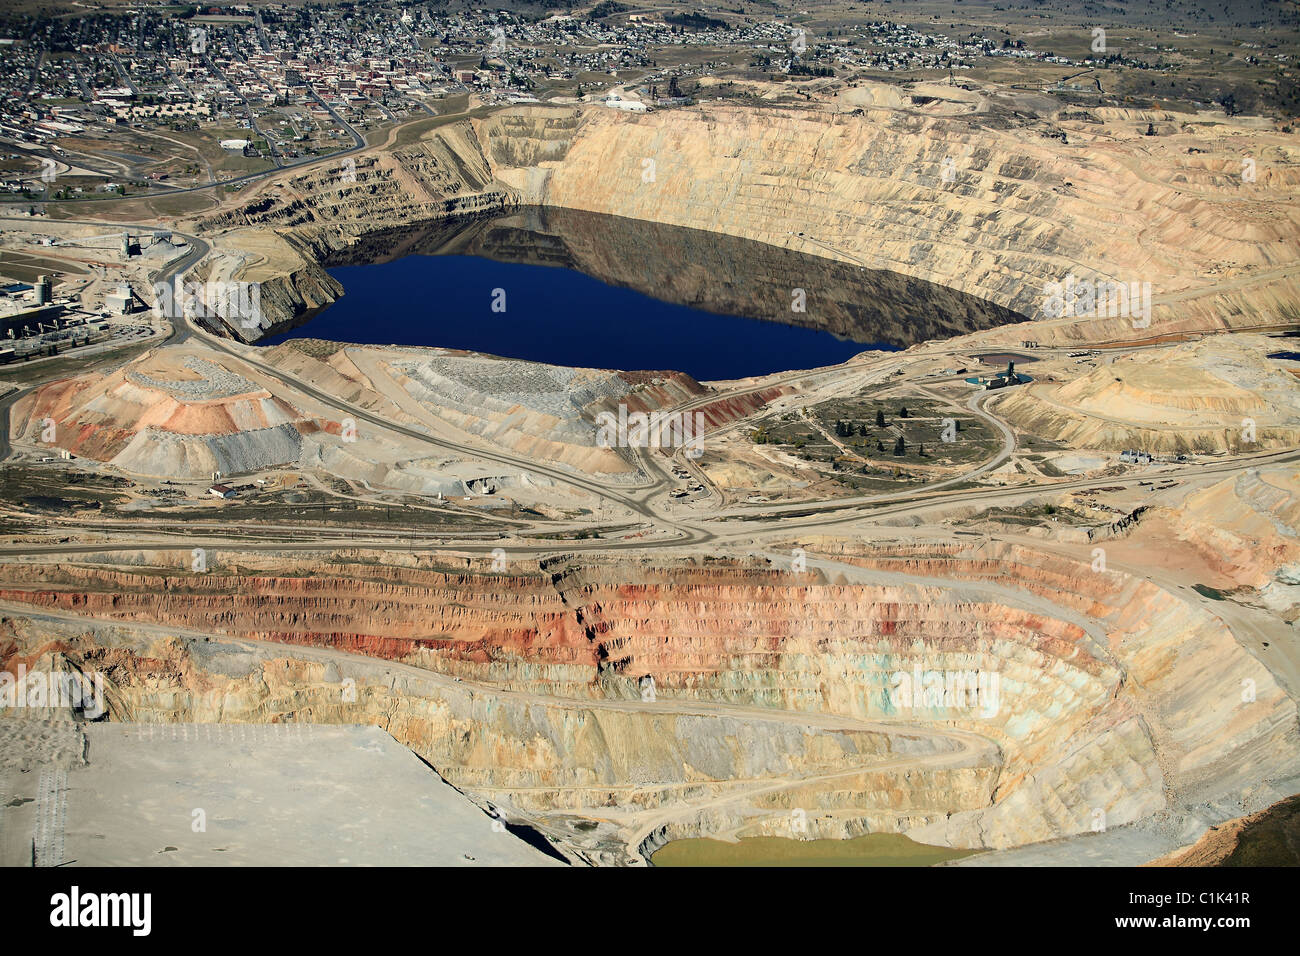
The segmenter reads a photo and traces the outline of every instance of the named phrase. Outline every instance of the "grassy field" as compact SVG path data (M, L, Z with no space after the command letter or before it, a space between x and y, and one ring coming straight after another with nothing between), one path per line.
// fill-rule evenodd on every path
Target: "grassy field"
M439 115L410 122L401 127L394 136L394 147L404 146L417 142L428 132L446 125L471 117L477 118L489 115L501 107L493 106L481 106L468 111L469 97L466 93L439 101L436 106L440 111Z
M194 215L215 205L219 195L214 189L205 191L150 197L140 197L111 202L71 202L51 204L46 207L47 213L52 220L96 219L127 223L147 222L162 218L175 218Z
M22 282L32 282L41 274L55 274L84 275L87 270L75 264L64 260L57 260L36 255L30 255L21 251L7 249L0 252L0 275Z
M786 412L762 420L747 436L755 444L774 445L787 454L814 465L823 478L805 489L813 495L886 492L942 479L987 460L1001 448L1001 440L992 428L963 408L929 399L909 398L883 398L861 395L821 403L803 411Z
M782 415L750 436L758 443L777 444L806 460L889 467L904 465L962 465L976 463L994 454L1001 442L991 428L966 410L925 399L902 398L885 400L860 397L821 403L811 408L807 417L793 412ZM895 454L899 438L904 439L900 454ZM842 432L851 427L852 434L837 434L837 424ZM835 437L839 444L831 441L828 435Z

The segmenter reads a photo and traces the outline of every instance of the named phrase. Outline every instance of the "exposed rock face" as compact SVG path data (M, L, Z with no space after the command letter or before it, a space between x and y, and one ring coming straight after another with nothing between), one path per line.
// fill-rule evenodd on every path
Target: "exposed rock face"
M204 223L207 228L233 228L217 245L234 256L259 243L265 264L250 267L244 279L270 278L301 259L301 249L334 255L380 223L391 226L524 204L584 210L736 236L949 286L1032 318L1045 316L1046 283L1078 278L1151 284L1154 301L1150 326L1136 326L1131 316L1072 316L1040 322L1032 331L1039 342L1091 343L1202 329L1239 328L1295 321L1300 229L1293 195L1300 176L1285 135L1239 127L1186 124L1171 137L1140 137L1118 118L1076 125L1065 144L1050 121L1030 127L996 108L982 119L875 108L857 116L820 111L760 110L710 104L641 115L597 108L520 107L442 127L358 165L356 183L342 184L339 170L317 166ZM270 252L249 225L281 229L284 254ZM1256 182L1242 182L1240 156L1268 157Z
M1251 471L1222 481L1190 496L1181 509L1162 513L1161 517L1170 523L1178 538L1192 546L1214 570L1238 585L1275 592L1278 602L1269 605L1283 608L1300 601L1300 580L1294 570L1300 567L1300 475L1293 467Z
M1085 564L1019 547L1000 547L977 555L963 555L963 547L930 545L844 558L865 567L925 577L985 582L1014 581L1017 589L1041 597L1068 619L1074 619L1092 631L1091 653L1116 669L1111 702L1103 710L1111 719L1130 707L1160 769L1164 797L1172 806L1190 800L1213 799L1271 775L1254 776L1262 762L1293 773L1299 762L1295 704L1268 669L1240 646L1221 619L1153 584L1114 570L1097 572ZM1083 754L1109 752L1114 761L1117 736L1107 733L1090 740L1099 725L1077 725L1066 757L1054 770L1063 775L1049 786L1057 793L1073 775L1090 790L1107 777ZM1049 774L1036 766L1022 800ZM1023 808L1004 822L1022 819ZM1107 811L1107 826L1114 825L1114 817ZM1056 802L1043 794L1046 808ZM1253 688L1268 688L1256 696Z
M211 254L186 275L185 283L247 281L249 262L255 262L258 285L258 314L241 314L237 322L222 314L220 308L199 305L200 324L214 333L248 341L274 335L333 303L344 292L341 284L327 273L324 267L296 236L268 233L245 235L238 251L231 253L218 243Z
M536 819L576 857L597 862L625 862L635 847L592 828L587 812L637 814L686 801L713 801L761 780L828 776L851 785L859 804L890 807L880 817L927 820L953 804L975 808L988 802L993 770L953 752L945 738L915 733L830 727L816 721L703 711L577 701L506 692L456 682L429 672L313 648L288 649L224 638L211 639L160 635L155 631L118 626L85 628L46 620L37 629L18 619L4 622L0 656L10 668L28 657L14 648L58 646L108 677L110 710L116 719L148 723L375 723L436 767L445 778L479 801ZM945 765L925 774L934 789L911 794L893 784L891 773L856 772L853 768L898 758ZM785 793L767 798L778 807Z
M0 566L0 602L120 622L121 628L59 636L16 620L2 656L10 664L53 650L110 675L115 715L137 720L373 720L429 760L448 780L546 819L608 804L632 814L621 838L636 845L654 829L679 836L744 825L788 833L790 807L801 807L820 836L902 828L923 840L958 846L1006 847L1071 834L1140 819L1160 809L1211 800L1300 772L1296 706L1265 668L1239 646L1219 619L1147 582L1015 546L973 553L957 545L897 547L864 552L850 542L828 540L804 575L735 562L552 562L497 575L472 562L462 571L341 554L310 576L287 575L285 556L224 555L207 575L105 565L10 563ZM294 646L208 650L201 639L146 636L145 624ZM955 675L997 675L994 697L963 693ZM909 747L928 754L900 777L887 759ZM355 702L340 695L338 663L358 675ZM942 735L962 733L990 748L959 753ZM828 719L868 736L842 739L812 726ZM760 708L772 722L731 719L734 707ZM653 677L657 702L643 703L645 674ZM910 698L899 693L914 672L923 678ZM1240 688L1249 680L1254 698L1245 703ZM365 657L327 657L335 649Z
M579 122L539 109L476 121L498 177L516 188L524 202L579 208L728 233L786 246L806 234L799 248L949 285L1034 318L1043 316L1043 283L1063 280L1067 272L1121 281L1150 281L1158 295L1180 294L1177 310L1156 308L1152 326L1158 330L1278 321L1277 305L1296 302L1295 277L1268 279L1300 240L1294 206L1283 197L1300 182L1300 170L1284 152L1265 189L1253 191L1239 179L1241 143L1214 159L1182 152L1201 135L1195 129L1152 145L1135 136L1108 143L1099 134L1074 147L1023 129L996 130L998 117L972 128L970 120L870 110L863 117L744 109L713 104L698 109L652 113L629 120L607 109L574 113ZM1197 264L1205 271L1225 264L1259 273L1262 290L1195 293ZM1137 336L1127 320L1075 321L1074 341ZM1220 203L1232 203L1232 228L1209 226ZM655 182L642 183L643 159L655 160ZM942 168L952 158L955 180L945 184ZM523 137L534 139L534 148L519 146Z
M263 316L258 329L262 337L274 335L290 326L288 321L276 321L276 317L308 315L334 302L343 292L342 285L314 261L304 258L303 268L281 276L274 276L261 284L262 308Z

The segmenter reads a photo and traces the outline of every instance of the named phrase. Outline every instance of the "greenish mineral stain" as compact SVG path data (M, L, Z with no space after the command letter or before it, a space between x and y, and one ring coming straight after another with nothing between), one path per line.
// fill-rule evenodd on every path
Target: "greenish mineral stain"
M733 843L709 839L685 839L672 841L652 855L652 863L656 866L672 867L691 866L786 866L829 867L862 866L881 867L928 866L969 855L979 851L924 845L900 834L877 833L846 840L797 840L780 837L749 837Z

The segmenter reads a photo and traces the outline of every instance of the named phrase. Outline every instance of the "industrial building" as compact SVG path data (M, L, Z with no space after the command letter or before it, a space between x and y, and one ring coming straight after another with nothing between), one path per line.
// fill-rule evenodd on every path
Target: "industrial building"
M53 300L53 278L48 275L40 275L35 284L16 282L0 287L0 293L11 301L24 301L36 306L51 304Z
M105 295L105 309L121 314L130 314L136 310L136 298L129 284L121 282L117 289Z
M984 383L984 389L989 390L1028 383L1032 381L1031 377L1015 372L1014 361L1009 361L1006 370L994 376Z
M65 310L62 304L46 304L6 314L0 314L0 335L9 338L16 338L37 335L43 332L57 330L58 320Z

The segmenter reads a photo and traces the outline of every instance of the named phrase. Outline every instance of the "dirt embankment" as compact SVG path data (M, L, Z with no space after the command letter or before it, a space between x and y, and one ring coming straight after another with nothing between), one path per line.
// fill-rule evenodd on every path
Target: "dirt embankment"
M1158 360L1139 350L1095 366L1062 384L1041 380L1007 391L990 407L1020 430L1078 448L1114 450L1137 449L1153 454L1241 454L1300 446L1300 389L1295 377L1266 356L1277 349L1278 340L1259 335L1217 335L1160 351Z
M1234 819L1210 828L1195 844L1151 862L1148 866L1192 867L1275 866L1300 866L1300 796L1293 796L1265 810Z

